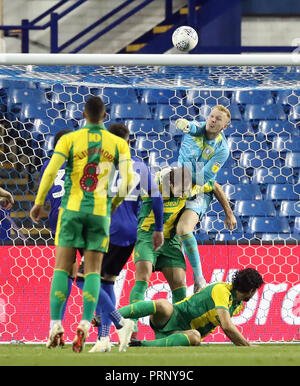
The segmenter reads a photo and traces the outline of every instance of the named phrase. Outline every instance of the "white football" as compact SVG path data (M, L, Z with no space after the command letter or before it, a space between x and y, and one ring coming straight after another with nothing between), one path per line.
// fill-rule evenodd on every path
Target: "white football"
M187 52L195 48L198 42L198 35L196 31L191 27L187 26L181 26L174 31L172 37L172 42L175 48L178 50L182 52Z

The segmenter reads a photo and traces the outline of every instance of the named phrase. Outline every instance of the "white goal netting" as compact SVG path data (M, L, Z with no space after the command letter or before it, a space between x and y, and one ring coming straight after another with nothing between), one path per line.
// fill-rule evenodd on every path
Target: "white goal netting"
M54 263L54 248L48 218L44 217L40 226L35 226L28 216L37 190L41 166L51 155L55 133L65 128L76 130L84 124L82 117L83 105L90 95L102 96L108 113L105 125L118 121L125 123L130 129L132 155L142 159L154 171L177 160L182 134L173 125L177 118L204 120L214 105L221 104L231 109L232 120L225 133L231 150L230 157L219 172L217 180L223 187L238 220L237 228L231 232L224 228L224 211L215 199L195 231L198 241L203 270L207 281L229 280L236 269L254 266L263 276L265 284L234 321L248 339L266 341L288 341L297 339L300 322L300 287L299 283L300 193L300 66L84 66L0 65L1 187L13 193L16 203L10 212L0 211L1 230L0 297L0 332L2 341L20 340L26 342L45 342L49 328L49 291ZM72 339L77 325L81 318L82 307L80 291L74 284L64 320L67 341ZM135 272L131 259L118 278L116 288L118 305L128 304L130 290L133 284ZM153 273L146 298L170 297L169 288L162 275ZM139 324L139 338L149 339L153 336L146 317ZM227 341L219 329L205 341L218 342ZM187 278L188 294L192 293L192 272L188 264ZM90 334L90 340L96 340L96 331ZM59 175L55 184L63 186Z

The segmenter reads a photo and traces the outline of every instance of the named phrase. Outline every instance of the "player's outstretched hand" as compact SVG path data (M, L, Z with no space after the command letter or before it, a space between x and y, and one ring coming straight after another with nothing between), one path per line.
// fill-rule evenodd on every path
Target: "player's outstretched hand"
M180 130L184 133L189 133L190 131L190 125L189 121L183 118L179 118L181 119L177 119L175 123L176 128Z
M230 230L234 230L237 226L237 222L236 218L233 214L231 215L227 215L224 222L226 229Z
M164 237L163 233L164 232L154 231L152 235L152 240L154 251L156 251L160 248L161 248L164 243Z
M43 215L42 206L38 205L35 204L32 208L30 212L30 217L35 224L38 224L39 220L42 216Z

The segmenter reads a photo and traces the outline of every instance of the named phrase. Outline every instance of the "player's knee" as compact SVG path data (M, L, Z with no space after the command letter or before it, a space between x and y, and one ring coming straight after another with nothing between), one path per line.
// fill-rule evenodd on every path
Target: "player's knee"
M156 312L161 313L165 310L166 306L166 303L168 303L166 299L156 299L155 302Z
M188 335L190 343L193 346L199 346L201 343L201 335L198 330L193 329L193 330L188 331L187 335Z

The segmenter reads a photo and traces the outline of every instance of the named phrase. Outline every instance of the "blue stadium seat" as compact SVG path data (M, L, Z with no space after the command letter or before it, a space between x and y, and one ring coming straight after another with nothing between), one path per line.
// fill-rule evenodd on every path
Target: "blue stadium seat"
M249 220L248 225L246 225L246 230L245 228L246 233L290 233L291 230L287 218L283 217L250 217Z
M111 121L113 121L119 119L124 119L122 120L131 119L152 119L152 117L151 113L147 104L123 104L115 103L117 104L113 104L110 113L110 117Z
M234 134L227 138L227 139L231 152L239 151L241 152L251 150L256 151L262 149L268 150L268 145L266 141L262 141L258 139L255 135L250 136L246 135L240 135Z
M254 134L253 128L250 122L244 121L231 121L227 128L224 131L225 136L227 137L231 135L250 135Z
M298 90L286 89L280 90L280 88L277 92L276 101L276 103L284 105L295 105L299 102L299 98L300 94Z
M280 166L281 168L281 162L283 162L279 156L278 152L274 151L260 150L256 151L252 151L248 151L242 152L240 158L239 163L241 167L247 168L251 167L254 168L267 167L267 168L275 166Z
M66 107L64 118L68 119L81 120L83 119L83 117L84 103L77 103L71 102L67 104ZM57 112L53 109L51 109L50 116L52 116L52 112L54 114ZM53 118L58 118L58 115L54 116L56 117L53 116Z
M225 193L229 200L262 200L263 196L261 191L259 185L255 184L245 184L241 183L243 184L230 185L228 184L223 186L224 193Z
M129 128L131 136L132 135L156 135L160 134L164 132L164 127L161 121L159 120L125 120L125 125Z
M286 137L282 136L281 137L277 137L273 139L272 145L272 149L279 152L296 151L300 149L300 137L291 138L287 136Z
M299 234L300 234L300 216L296 217L295 216L294 229L294 233Z
M294 185L290 184L269 184L267 185L266 194L266 200L299 200L299 196L294 190Z
M168 89L153 89L149 88L147 89L143 89L140 94L141 96L141 102L149 104L165 104L176 105L181 104L182 95L180 91L176 90L176 91Z
M256 200L252 201L253 200L237 200L235 204L234 213L239 216L266 216L264 217L272 216L276 216L276 211L273 203L270 199L269 201L265 200L260 201Z
M270 90L236 90L238 91L234 91L231 99L232 103L243 104L243 105L248 104L258 104L263 105L274 104L272 94Z
M34 104L28 103L30 104L22 104L21 112L20 113L20 117L21 121L23 121L29 119L34 119L41 118L39 119L49 118L49 112L52 107L53 106L49 103L43 103L39 104L33 103Z
M181 117L177 115L176 109L174 106L161 104L159 105L157 105L157 106L154 113L154 119L159 120L167 120L172 119L174 120L179 118Z
M131 104L138 103L138 99L135 90L131 88L115 88L105 87L103 90L103 94L99 96L105 101L107 98L107 100L108 101L104 103L112 104L116 103L121 104L125 103L127 104Z
M300 119L300 104L298 104L294 106L293 105L289 113L288 120L292 122L296 122L297 123Z
M47 101L46 95L44 91L37 89L25 88L15 88L17 89L12 88L14 89L9 89L7 97L8 105L20 103L33 104L37 104L46 103Z
M297 240L297 235L292 234L288 233L263 233L260 237L261 240L266 241L284 241L291 240L296 238Z
M227 106L231 114L231 119L232 121L237 120L242 120L242 116L239 108L237 104L229 104L231 105Z
M283 168L272 167L270 168L260 168L254 169L252 180L252 183L259 184L281 184L292 183L294 178L293 171L291 168L287 168L283 167Z
M300 152L295 152L291 153L287 153L285 160L285 165L286 167L295 168L300 168Z
M224 218L223 216L217 217L219 216L204 216L200 223L200 232L203 233L203 232L207 233L209 232L216 233L220 232L225 233L230 233L230 231L225 228L224 222ZM243 228L242 223L239 217L237 217L237 226L235 230L233 231L241 233L243 232Z
M220 233L216 234L215 239L217 241L225 241L223 242L232 241L238 241L244 238L244 234L240 232L234 232L234 231L230 233Z
M224 91L214 90L195 90L191 89L193 90L187 90L186 94L186 98L184 98L184 104L189 105L205 105L203 104L212 105L221 104L227 107L230 103L230 99L225 95L224 96Z
M294 201L285 200L281 201L279 212L279 216L300 216L300 202L298 201Z
M238 184L240 182L238 177L237 176L233 174L233 172L232 168L228 167L229 168L223 167L219 170L219 171L216 179L218 183L222 185L228 183L234 184Z
M275 105L246 105L245 109L244 118L246 120L252 121L261 120L284 120L286 119L286 115L282 107L278 105L274 104Z
M270 138L274 137L275 135L284 136L288 135L299 136L300 134L300 133L296 126L290 122L286 120L287 121L273 120L268 121L264 120L261 120L258 125L258 131L263 134Z

